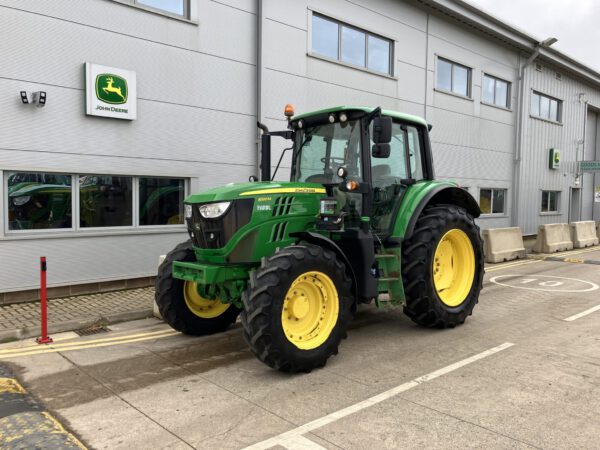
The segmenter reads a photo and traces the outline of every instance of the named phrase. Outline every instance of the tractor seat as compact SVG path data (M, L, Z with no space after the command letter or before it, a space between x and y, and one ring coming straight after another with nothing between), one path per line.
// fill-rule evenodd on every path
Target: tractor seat
M387 164L383 164L381 165L377 165L372 167L372 171L373 187L381 187L389 184L389 180L391 176L391 166Z

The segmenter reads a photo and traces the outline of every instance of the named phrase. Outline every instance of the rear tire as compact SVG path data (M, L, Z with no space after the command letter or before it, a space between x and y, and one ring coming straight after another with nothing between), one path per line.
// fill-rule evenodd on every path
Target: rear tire
M186 301L184 294L185 289L193 290L188 283L172 277L172 266L174 261L196 261L191 241L187 241L178 245L167 256L159 268L155 284L155 299L162 317L172 328L185 334L194 335L207 335L225 331L236 319L241 310L231 303L225 310L224 305L219 302L215 305L219 309L213 310L212 314L206 314L206 318L201 317L192 311Z
M324 366L330 356L337 354L340 341L346 337L346 329L352 317L351 281L346 272L345 265L337 259L332 251L313 245L296 245L284 248L268 259L263 259L261 267L251 273L250 286L243 294L244 309L241 315L245 338L251 350L262 362L275 369L286 372L309 372L313 369Z
M403 243L402 260L402 274L406 297L404 309L405 314L418 324L426 327L451 328L463 323L477 303L482 286L484 271L483 247L479 229L471 215L463 208L452 205L435 205L426 208L417 221L413 235ZM451 253L449 257L442 256L444 252ZM445 266L446 276L442 273Z

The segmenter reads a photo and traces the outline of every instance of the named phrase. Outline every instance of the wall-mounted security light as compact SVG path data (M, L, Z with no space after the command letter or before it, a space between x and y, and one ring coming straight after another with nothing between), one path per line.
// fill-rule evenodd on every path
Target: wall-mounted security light
M47 95L45 91L44 91L33 92L33 103L38 107L45 107Z
M44 91L38 91L30 93L27 93L27 91L20 91L20 95L22 103L27 105L28 104L34 104L38 107L44 107L46 103L47 99L47 93Z

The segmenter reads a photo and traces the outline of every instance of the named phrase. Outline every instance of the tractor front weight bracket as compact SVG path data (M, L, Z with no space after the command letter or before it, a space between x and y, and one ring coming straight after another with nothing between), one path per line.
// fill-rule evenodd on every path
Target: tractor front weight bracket
M224 303L232 303L241 308L241 294L246 288L249 277L250 266L232 265L225 265L221 266L194 262L174 261L172 270L173 278L196 283L199 287L202 296L208 299L217 299Z

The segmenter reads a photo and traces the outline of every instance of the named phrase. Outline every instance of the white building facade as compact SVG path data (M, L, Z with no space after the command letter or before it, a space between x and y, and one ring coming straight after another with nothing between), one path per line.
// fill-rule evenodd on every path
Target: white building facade
M484 213L478 222L482 228L521 225L525 234L535 234L538 224L600 218L600 204L593 201L600 179L596 171L582 172L579 161L599 161L600 74L463 2L455 0L84 0L1 0L0 103L4 112L0 125L0 300L7 302L36 295L39 255L49 258L48 280L56 295L145 284L155 272L157 257L187 238L180 210L183 196L208 187L244 180L257 173L257 119L274 129L284 128L283 105L293 103L298 113L338 105L380 106L422 116L431 124L436 177L457 181L478 200ZM90 96L99 99L112 117L91 116Z

